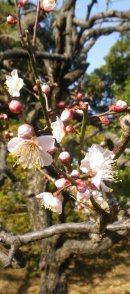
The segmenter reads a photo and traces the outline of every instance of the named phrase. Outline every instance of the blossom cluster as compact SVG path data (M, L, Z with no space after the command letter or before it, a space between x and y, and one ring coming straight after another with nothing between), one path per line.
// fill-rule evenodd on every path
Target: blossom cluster
M78 209L85 209L89 203L92 197L100 204L103 200L101 192L110 193L111 189L108 183L111 183L116 180L117 174L115 168L114 152L108 150L104 150L99 144L94 144L80 155L80 161L72 162L71 156L67 150L59 146L63 139L68 133L72 135L76 132L75 127L72 120L76 110L80 110L82 115L87 106L81 101L83 96L82 93L78 93L76 97L78 107L65 107L65 103L60 104L60 108L64 108L60 115L56 117L54 121L50 121L51 132L47 135L45 134L38 136L37 135L33 126L25 123L18 127L18 135L12 138L13 134L10 130L10 136L6 138L11 138L7 144L8 150L14 157L16 164L21 164L23 168L39 170L54 164L54 162L58 163L57 167L55 166L58 170L59 178L53 181L57 190L53 193L48 191L44 191L36 196L45 207L59 214L62 214L62 199L61 194L62 190L74 187L75 189L75 199ZM18 72L15 68L6 78L5 85L11 97L20 97L22 88L24 87L24 82L22 78L18 76ZM23 103L19 100L12 99L9 103L8 107L13 114L18 115L24 111ZM118 100L110 109L110 111L119 112L127 109L127 105L123 100ZM45 98L47 111L49 111L48 106L48 97L51 91L51 87L47 84L40 82L42 92ZM107 118L100 117L101 123L107 124ZM36 84L33 88L34 91L38 92L38 88ZM4 114L1 114L1 119L5 119ZM53 4L54 1L50 1L49 4ZM46 0L41 4L45 4Z

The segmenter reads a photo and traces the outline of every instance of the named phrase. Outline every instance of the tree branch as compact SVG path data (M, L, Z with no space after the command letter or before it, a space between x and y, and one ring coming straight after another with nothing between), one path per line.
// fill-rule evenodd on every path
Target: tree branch
M14 49L10 49L3 52L0 52L0 61L2 61L6 59L17 58L28 58L28 54L27 50L22 49L18 48L12 48ZM58 62L59 61L68 61L69 59L70 58L66 55L59 54L57 53L53 53L51 54L47 52L37 51L36 52L36 58L39 59L43 59L54 60Z
M128 22L130 19L130 11L124 12L112 10L108 11L106 11L104 12L98 13L94 15L87 21L80 19L75 18L73 19L73 23L77 26L79 26L84 29L88 29L92 27L95 23L96 21L101 19L103 21L107 19L108 18L116 18L120 21L122 21L122 19Z

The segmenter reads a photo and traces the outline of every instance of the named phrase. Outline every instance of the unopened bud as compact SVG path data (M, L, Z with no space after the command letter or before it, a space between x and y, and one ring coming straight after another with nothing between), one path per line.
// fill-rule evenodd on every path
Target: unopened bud
M25 139L31 139L34 135L35 137L35 132L33 126L32 126L28 124L25 124L21 125L18 129L18 137Z
M73 117L74 112L73 109L67 109L67 108L64 110L63 111L61 114L61 119L63 122L71 120Z
M78 92L76 95L76 99L79 100L81 100L83 97L83 93L82 92Z
M64 108L65 106L65 102L63 101L61 101L57 103L57 106L60 108Z
M21 113L23 109L23 105L20 101L16 100L12 100L9 104L9 108L12 113L17 114Z
M77 183L76 187L77 185L77 190L81 193L85 193L85 192L87 188L87 186L85 182L79 179L75 181L77 182Z
M7 140L8 139L12 138L14 134L13 133L11 130L8 130L4 132L4 136Z
M35 85L34 84L33 89L36 93L38 91L38 87L39 86Z
M56 3L56 1L54 0L41 0L41 9L45 11L46 12L50 12L55 9Z
M59 156L59 159L64 163L69 163L71 160L70 154L66 151L62 152L61 152Z
M23 7L29 4L29 0L18 0L18 7Z
M55 181L55 184L58 189L63 188L69 185L70 183L70 181L69 180L65 178L60 178L62 179L57 179L59 180Z
M9 119L8 118L7 114L5 113L1 113L0 115L0 119L5 120Z
M49 94L50 90L50 89L49 85L46 84L42 85L41 89L42 87L42 92L47 95Z
M106 125L110 123L109 119L106 117L102 117L104 116L100 117L99 118L99 119L101 123Z
M7 20L7 23L10 24L15 25L17 22L17 18L15 16L9 15L6 20Z
M124 110L128 108L126 107L128 107L126 102L122 100L118 100L114 106L113 104L110 108L110 111L119 112L123 111Z
M73 178L79 178L80 177L80 173L76 170L72 170L71 175Z
M57 150L57 147L54 146L53 148L48 150L49 155L50 154L54 154Z
M75 131L75 127L74 129L73 125L69 125L67 126L66 127L66 132L70 133L74 133Z

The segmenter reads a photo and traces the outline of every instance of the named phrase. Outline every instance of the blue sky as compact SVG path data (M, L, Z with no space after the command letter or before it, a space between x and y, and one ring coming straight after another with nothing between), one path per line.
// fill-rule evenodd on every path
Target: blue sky
M89 73L93 71L96 68L100 67L104 62L104 58L108 53L113 44L118 40L118 33L114 33L109 36L107 36L99 38L99 39L91 50L88 55L88 61L90 64L90 65L87 72ZM130 0L111 0L111 4L112 3L109 9L122 10L126 10L130 9ZM81 18L84 18L85 13L87 4L91 2L88 0L78 0L76 9L77 11L77 16ZM98 4L96 4L93 10L93 13L96 13L105 9L106 5L106 0L98 0ZM60 6L63 0L57 0Z

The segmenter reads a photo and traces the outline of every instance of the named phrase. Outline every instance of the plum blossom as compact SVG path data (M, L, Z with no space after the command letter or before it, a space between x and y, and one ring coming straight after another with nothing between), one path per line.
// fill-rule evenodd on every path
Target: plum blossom
M52 132L53 134L53 138L55 138L58 143L60 143L65 135L65 128L64 124L58 116L56 117L56 121L51 123Z
M93 144L89 151L81 162L80 168L83 172L91 175L92 176L91 181L94 186L98 189L102 188L105 192L109 192L110 190L110 188L105 185L104 181L114 181L116 177L116 171L113 170L114 159L113 161L114 154L113 152L108 150L104 150L101 146L97 144Z
M16 69L14 69L11 73L11 74L9 77L7 74L5 83L8 89L9 94L14 97L19 97L20 95L20 91L23 86L24 85L23 80L22 78L19 78L18 73Z
M45 207L46 208L52 210L52 211L57 213L60 214L62 213L62 204L61 200L53 195L52 193L48 192L44 192L39 194L35 197L41 199L42 203Z
M28 169L42 167L51 165L51 164L53 160L52 156L48 153L48 150L54 147L54 143L55 141L52 136L47 135L45 136L40 136L38 137L34 136L29 139L26 138L16 137L13 138L9 141L7 146L9 151L13 156L17 158L16 163L16 164L20 164L25 168L30 168Z

